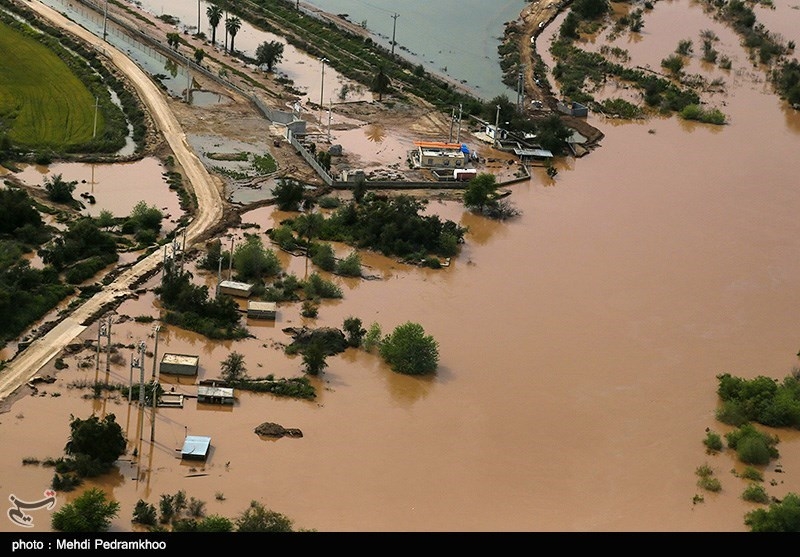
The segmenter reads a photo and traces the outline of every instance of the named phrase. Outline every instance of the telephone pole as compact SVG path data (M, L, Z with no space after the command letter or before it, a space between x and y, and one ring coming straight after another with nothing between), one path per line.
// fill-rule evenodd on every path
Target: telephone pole
M395 13L391 16L393 19L393 30L392 37L391 52L392 58L394 55L395 43L396 23L397 19L399 16L399 14Z

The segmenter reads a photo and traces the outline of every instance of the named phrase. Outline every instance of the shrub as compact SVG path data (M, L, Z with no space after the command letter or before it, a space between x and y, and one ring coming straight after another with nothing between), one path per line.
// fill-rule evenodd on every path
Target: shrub
M357 252L354 251L345 258L339 261L336 265L336 273L343 276L356 277L361 276L361 262L360 257Z
M765 504L769 502L769 497L765 489L762 485L754 483L750 483L745 489L741 497L746 501Z
M132 521L136 523L152 526L156 524L157 518L157 513L154 505L150 504L139 498L134 508Z
M771 458L778 458L779 454L775 446L778 442L777 437L772 437L758 430L750 424L746 424L735 430L726 434L726 438L728 446L736 450L739 460L746 464L751 464L760 465L767 464Z
M717 452L723 449L723 445L722 440L720 435L712 431L708 431L705 439L703 442L709 451Z
M716 478L712 476L708 476L702 477L698 481L698 486L708 491L713 492L717 492L721 491L721 485L720 481Z
M365 334L363 341L363 347L367 352L371 352L375 349L379 347L382 340L382 331L380 325L377 323L372 323Z
M751 466L746 466L742 473L741 477L752 481L756 481L760 482L764 480L763 475L760 471L756 469Z

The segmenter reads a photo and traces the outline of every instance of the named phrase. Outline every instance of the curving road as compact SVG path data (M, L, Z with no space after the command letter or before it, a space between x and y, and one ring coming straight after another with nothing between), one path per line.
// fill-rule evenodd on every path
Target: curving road
M198 208L195 216L185 231L186 244L190 246L207 230L222 220L224 206L222 194L224 186L220 179L211 175L187 143L185 135L157 85L132 61L125 55L86 30L37 0L33 0L26 5L55 25L98 47L120 71L127 76L147 106L157 126L162 132L171 148L175 158L182 168L196 196ZM125 297L138 279L152 272L162 264L164 254L162 250L155 250L152 254L124 271L111 283L64 319L55 327L32 343L7 364L6 368L0 373L0 404L34 376L38 371L87 328L86 323L105 307Z

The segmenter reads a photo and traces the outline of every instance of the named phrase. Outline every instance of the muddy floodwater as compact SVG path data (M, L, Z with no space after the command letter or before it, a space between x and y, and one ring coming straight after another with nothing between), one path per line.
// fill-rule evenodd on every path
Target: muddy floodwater
M590 114L589 122L606 132L601 147L584 158L559 160L553 180L537 167L530 181L514 184L510 198L522 215L497 223L466 212L459 202L431 201L427 210L470 228L463 247L450 266L437 270L410 267L375 254L361 253L368 280L326 276L342 287L343 299L322 302L317 319L302 318L299 304L280 303L275 322L242 319L253 337L242 341L216 342L162 323L159 331L140 317L159 317L156 275L112 315L111 342L124 345L112 359L95 351L99 324L91 324L76 342L91 341L88 347L63 358L68 367L0 415L0 486L5 497L36 501L49 486L54 469L22 461L61 457L69 435L69 416L114 415L128 436L129 450L110 474L83 484L102 488L122 505L111 530L130 532L133 507L140 498L157 505L161 495L180 491L205 502L205 512L235 518L253 499L293 520L294 527L329 532L517 531L534 532L743 532L745 513L764 506L742 500L747 481L735 474L743 469L730 450L708 455L703 444L707 429L723 434L730 429L715 420L717 375L787 377L797 365L800 346L800 156L800 114L777 98L728 29L709 19L695 3L663 1L646 14L642 35L615 39L637 63L655 68L686 37L700 45L700 32L711 28L719 38L716 48L732 60L732 70L704 69L725 80L725 89L710 100L728 116L728 124L714 127L665 117L625 123ZM403 322L417 322L439 343L440 367L430 378L395 374L377 356L355 348L329 358L324 373L312 380L318 396L310 401L237 391L234 406L216 406L197 402L197 380L219 378L220 364L233 350L243 354L249 376L303 376L301 357L284 355L288 327L339 327L351 315L388 333ZM151 379L157 358L166 353L198 355L197 377L160 376L166 388L185 395L183 408L145 409L120 397L93 399L78 384L99 380L127 384L133 375ZM778 430L780 458L761 468L767 493L776 499L800 491L800 433ZM245 232L261 235L287 216L267 207L251 211L223 242L240 242ZM780 20L787 40L799 40L800 10L778 1L773 12L756 6L756 16ZM212 450L204 463L180 459L185 435L210 436ZM302 437L262 438L253 430L266 421L301 430ZM723 487L717 494L701 490L695 471L708 464ZM358 130L349 148L379 150L379 131ZM284 270L300 277L311 271L303 258L279 253ZM201 271L189 260L186 267L213 292L218 273ZM49 510L31 511L35 530L50 530ZM166 186L147 202L168 207L174 197ZM147 352L140 369L130 365L135 346L144 341ZM81 490L57 494L58 507L72 500ZM20 531L10 520L0 520L0 531ZM53 361L41 373L56 373Z

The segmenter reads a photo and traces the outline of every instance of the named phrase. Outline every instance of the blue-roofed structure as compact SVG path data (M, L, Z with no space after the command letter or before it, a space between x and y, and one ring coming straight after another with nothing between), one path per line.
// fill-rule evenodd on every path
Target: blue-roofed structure
M204 460L207 458L210 447L211 438L207 436L186 436L181 454L182 459Z

